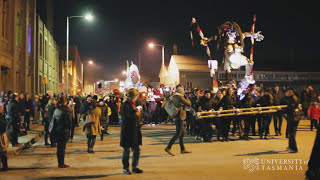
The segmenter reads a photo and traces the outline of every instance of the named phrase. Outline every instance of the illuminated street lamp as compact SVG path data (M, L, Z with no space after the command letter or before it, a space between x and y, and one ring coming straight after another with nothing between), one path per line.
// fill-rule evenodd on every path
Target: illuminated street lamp
M116 79L113 81L118 82L118 79Z
M123 75L127 75L125 74L128 72L124 71L122 73Z
M69 66L69 19L74 18L84 18L88 21L92 21L93 20L93 16L90 14L88 14L84 16L67 16L67 20L66 35L66 61L67 71L66 82L67 96L69 93L69 76L68 72Z
M162 48L162 69L163 73L165 73L164 64L164 45L160 45L152 43L149 43L148 47L149 45L149 48L154 48L156 46L161 46ZM164 74L163 75L164 77Z

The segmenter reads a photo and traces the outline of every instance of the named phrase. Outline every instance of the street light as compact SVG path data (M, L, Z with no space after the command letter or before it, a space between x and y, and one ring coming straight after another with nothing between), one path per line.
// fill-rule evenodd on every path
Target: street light
M163 76L164 79L164 76L165 71L164 66L164 45L160 45L152 43L149 43L148 47L149 45L149 48L154 48L156 46L161 46L162 48L162 68L163 74L162 72Z
M67 16L67 20L66 35L66 61L67 71L66 82L67 96L69 93L69 76L68 72L69 68L69 19L74 18L84 18L89 21L93 20L93 16L90 14L85 15L87 16Z
M127 75L125 74L128 72L124 71L122 73L123 75Z
M81 66L82 78L82 85L84 87L82 87L84 91L85 86L83 85L85 84L84 77L84 64L87 63L91 65L93 64L93 60L87 60L89 61L85 61L81 62Z
M113 81L118 82L118 79L116 79Z

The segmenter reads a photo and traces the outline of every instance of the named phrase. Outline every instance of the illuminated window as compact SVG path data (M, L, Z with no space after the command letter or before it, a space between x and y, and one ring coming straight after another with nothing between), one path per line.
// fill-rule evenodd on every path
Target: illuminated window
M31 33L31 24L29 24L28 27L28 46L27 51L30 56L31 53L31 36L32 38Z

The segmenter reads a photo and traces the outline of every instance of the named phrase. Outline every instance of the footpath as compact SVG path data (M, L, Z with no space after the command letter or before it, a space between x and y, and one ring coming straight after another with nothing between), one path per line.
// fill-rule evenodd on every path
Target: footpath
M20 145L16 147L12 147L12 145L10 142L10 146L8 152L8 157L18 155L24 150L31 146L39 140L44 134L44 126L41 124L30 124L30 129L27 134L27 135L18 137L18 142Z

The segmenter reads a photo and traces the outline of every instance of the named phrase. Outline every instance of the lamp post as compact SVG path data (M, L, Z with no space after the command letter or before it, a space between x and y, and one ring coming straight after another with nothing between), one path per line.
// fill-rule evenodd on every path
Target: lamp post
M164 45L160 45L152 43L149 43L149 48L154 48L156 46L161 46L162 48L162 68L163 82L165 78L164 72L165 74L164 60Z
M66 82L67 96L69 93L69 76L68 72L69 68L69 19L74 18L84 18L89 21L91 21L93 18L94 17L90 14L89 14L85 16L67 16L67 20L66 35L66 61L67 71Z
M91 65L93 64L93 61L91 60L87 61L83 61L81 64L82 79L82 84L83 88L82 86L84 92L85 85L83 84L85 84L84 77L84 64L87 63Z

